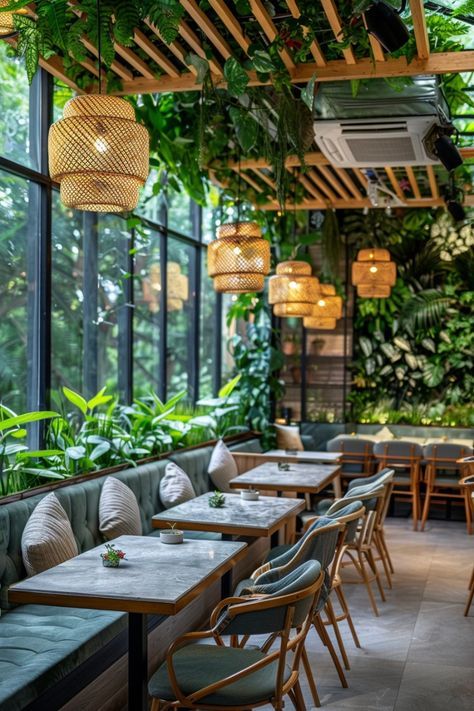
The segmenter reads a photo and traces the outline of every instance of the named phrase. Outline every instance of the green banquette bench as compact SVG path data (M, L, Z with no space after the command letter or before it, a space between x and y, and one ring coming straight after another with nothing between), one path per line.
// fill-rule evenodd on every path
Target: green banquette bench
M24 709L59 709L85 686L127 652L127 618L125 613L33 605L11 606L8 601L8 586L26 576L21 554L22 532L32 511L45 493L0 504L0 710L17 711ZM203 447L169 453L170 457L112 473L133 490L139 504L144 535L156 535L151 526L151 517L163 509L159 496L159 484L170 459L186 471L192 482L197 496L213 489L207 473L213 446ZM100 544L103 540L98 527L98 514L101 489L107 476L93 475L76 482L69 480L66 485L55 488L55 493L68 515L81 553ZM236 450L261 451L258 439L251 439L229 447ZM164 622L163 618L150 618L149 625L150 630ZM191 537L215 537L219 534L190 532Z

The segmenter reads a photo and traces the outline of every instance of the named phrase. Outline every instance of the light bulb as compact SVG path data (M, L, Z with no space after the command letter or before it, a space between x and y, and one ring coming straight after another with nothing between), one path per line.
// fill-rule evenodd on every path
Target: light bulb
M296 281L293 280L289 282L289 287L292 289L296 289L298 285Z
M104 138L100 137L98 137L95 141L95 148L98 152L102 154L106 153L109 147L107 142L106 142Z
M373 259L374 258L374 254L371 252L369 256L370 259Z
M376 273L378 270L379 269L375 266L371 266L369 270L372 273Z
M233 251L235 255L240 255L242 252L241 248L238 246L236 246Z
M324 299L322 299L318 301L318 306L323 307L327 304L326 303Z

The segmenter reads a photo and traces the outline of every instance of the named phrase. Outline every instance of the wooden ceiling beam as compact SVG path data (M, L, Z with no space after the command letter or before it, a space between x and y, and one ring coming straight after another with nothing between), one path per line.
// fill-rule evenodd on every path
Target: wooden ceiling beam
M239 23L229 8L224 0L209 0L209 3L217 15L226 27L229 32L245 53L247 54L250 46L250 40L245 35Z
M172 63L154 44L145 34L138 29L136 29L134 33L134 40L139 48L140 47L168 76L179 79L180 73Z
M225 60L232 56L231 48L227 42L219 32L206 14L199 6L195 0L180 0L180 3L189 15L197 24L202 30L209 40L216 48Z
M134 81L134 76L131 70L115 59L110 65L110 69L120 78L124 81ZM90 41L88 37L85 35L81 37L81 42L85 47L94 57L98 58L98 51L94 44Z
M230 161L227 166L232 169L237 169L239 166L243 169L253 169L272 168L271 164L266 158L259 158L257 159L243 159L239 162ZM329 161L321 152L315 151L305 154L305 163L307 166L322 165L328 165ZM285 163L285 167L288 168L301 167L301 162L297 155L292 155L287 157Z
M267 174L260 170L253 168L255 169L251 169L257 176L274 190L276 190L276 185L275 181L270 178Z
M117 54L144 77L147 79L155 79L155 73L151 70L144 60L143 60L131 49L116 42L114 44L114 48Z
M384 51L381 45L371 33L369 36L369 40L374 58L376 62L384 62L386 58L385 57Z
M416 199L421 199L421 195L418 183L412 167L407 165L405 168L412 191Z
M367 188L368 181L364 173L358 168L354 168L352 169L358 180L365 192Z
M180 35L197 55L203 59L207 59L206 54L198 37L187 23L182 20L179 25L178 31ZM223 71L221 66L214 58L208 59L210 70L213 74L218 74L222 75Z
M434 170L432 165L428 165L426 168L432 196L435 199L439 198L439 190Z
M364 199L360 191L348 173L347 170L339 167L333 166L333 169L340 179L346 186L355 198L360 200Z
M310 180L300 173L298 176L298 180L312 197L319 201L323 206L327 203L327 199L319 192Z
M365 208L374 209L368 199L358 200L344 200L340 199L324 203L317 200L306 199L302 203L296 204L296 209L361 209ZM445 204L441 198L437 199L429 198L423 198L419 199L407 199L407 207L439 207ZM271 201L257 207L262 210L278 210L282 209L277 201ZM474 204L474 196L468 196L465 205ZM294 203L286 203L283 209L295 209Z
M262 1L263 0L249 0L251 9L260 26L268 39L272 41L278 36L278 32L273 22ZM279 51L279 54L286 68L290 70L295 68L295 63L286 47Z
M338 197L326 184L318 175L315 170L311 170L307 172L307 175L310 179L327 197L332 202L337 201Z
M421 60L426 59L430 56L430 49L426 23L425 13L423 0L410 0L410 8L418 56Z
M326 66L327 63L325 57L321 48L317 40L313 39L310 46L310 50L313 57L315 61L318 66ZM291 13L293 18L298 19L301 15L300 11L295 0L286 0L286 3ZM303 33L306 35L308 31L308 27L303 27Z
M335 37L338 42L342 42L342 36L343 26L336 4L334 0L321 0L321 3L327 18ZM357 60L353 51L352 47L341 49L347 64L355 65Z
M79 94L84 94L83 90L79 88L77 84L70 79L66 73L62 59L58 56L54 56L46 60L40 56L39 61L39 66L40 66Z
M398 180L396 176L392 167L386 166L384 169L388 177L391 184L393 190L401 201L405 202L406 200L405 196L401 188Z
M316 74L318 82L397 77L398 76L412 76L420 74L442 74L474 71L474 50L467 51L432 53L427 60L416 58L407 64L406 57L389 58L384 62L373 62L370 58L358 60L357 64L349 65L343 60L330 61L323 68L313 62L298 65L289 70L290 81L295 84L307 83ZM137 78L129 81L125 80L122 89L114 93L119 94L156 93L167 91L188 91L190 87L185 78L181 77L170 82L168 76L152 80ZM269 85L271 80L261 81L255 72L248 72L250 86L258 86ZM222 76L218 75L213 78L221 87L225 86ZM176 56L180 57L173 48L174 42L169 48ZM200 89L202 85L196 84L191 88L196 90ZM158 34L155 27L154 31Z
M123 87L125 91L118 92L119 94L142 93L154 93L180 91L187 91L191 89L196 89L202 85L196 84L195 78L197 74L196 68L191 65L188 65L185 58L187 54L180 43L175 41L167 45L172 54L190 71L176 79L169 77L162 77L153 81L161 85L159 89L149 92L137 91L139 92L131 92L126 90L127 85L124 81ZM161 35L157 27L147 20L144 22L164 45L165 44ZM132 83L137 81L136 79Z
M262 186L258 184L255 180L244 171L242 169L240 172L236 170L237 174L246 182L257 192L260 193L264 192Z
M341 185L328 166L318 166L318 170L322 176L326 179L342 199L348 200L352 198L345 188Z

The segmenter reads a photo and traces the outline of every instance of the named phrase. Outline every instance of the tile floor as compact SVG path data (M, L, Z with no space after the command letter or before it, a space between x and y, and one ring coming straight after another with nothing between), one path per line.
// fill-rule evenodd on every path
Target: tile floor
M474 561L474 536L468 536L464 524L451 521L430 521L424 533L413 532L406 519L389 519L386 526L388 542L396 571L392 590L387 591L387 602L379 604L380 618L372 614L364 586L346 584L345 589L361 643L362 649L355 648L345 623L340 624L352 669L347 672L349 689L342 689L327 653L312 631L309 636L307 645L323 708L335 711L354 709L366 711L474 711L474 603L469 618L463 617L469 579ZM308 711L315 709L303 676L303 690Z

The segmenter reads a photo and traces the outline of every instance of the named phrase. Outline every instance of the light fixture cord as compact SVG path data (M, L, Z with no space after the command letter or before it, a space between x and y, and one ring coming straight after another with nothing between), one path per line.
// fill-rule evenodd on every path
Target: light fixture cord
M238 159L238 173L237 196L237 221L239 224L240 220L241 197L241 154L239 150Z
M97 37L98 63L99 76L98 79L98 90L99 96L102 92L102 53L101 30L101 21L100 0L97 0L96 4L97 12L97 28L98 32Z

